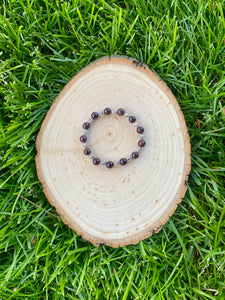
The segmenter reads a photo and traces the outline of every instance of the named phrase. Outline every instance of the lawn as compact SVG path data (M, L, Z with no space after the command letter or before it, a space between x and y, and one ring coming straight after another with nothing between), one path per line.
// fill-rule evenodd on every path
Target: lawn
M0 157L1 161L0 194L0 299L175 299L225 299L225 88L225 1L193 0L154 1L146 0L107 1L75 0L68 1L52 0L0 0ZM125 55L138 59L160 75L175 95L186 119L192 147L192 169L187 185L187 193L175 213L159 233L137 244L116 249L102 245L97 248L79 236L64 224L46 198L36 174L35 160L36 150L35 145L36 137L45 116L57 95L68 81L85 66L97 58L110 54Z

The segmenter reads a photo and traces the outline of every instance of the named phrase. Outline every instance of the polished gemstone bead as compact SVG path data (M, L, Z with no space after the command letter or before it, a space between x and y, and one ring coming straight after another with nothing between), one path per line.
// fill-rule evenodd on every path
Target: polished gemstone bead
M97 119L98 117L99 116L97 112L93 112L91 115L92 119Z
M129 118L129 122L132 123L134 123L136 121L136 117L134 116L130 116Z
M139 153L137 152L133 152L132 154L132 158L135 159L137 159L139 157Z
M84 143L87 141L87 136L86 135L82 135L81 137L80 135L80 140L83 144Z
M138 144L140 147L144 147L145 146L145 142L142 138L141 140L139 140Z
M104 110L104 114L107 115L111 114L111 109L109 108L105 108Z
M83 152L85 155L89 155L91 152L92 151L88 148L85 148Z
M99 165L100 163L100 159L98 158L94 158L93 161L94 166L95 165Z
M127 159L125 158L121 158L120 161L121 166L122 165L126 165L127 161Z
M84 124L83 122L83 128L85 129L89 129L90 125L90 123L89 122L85 122Z
M108 168L112 168L114 165L115 164L111 161L107 161L109 162L106 162L106 167Z
M117 110L117 114L121 116L123 116L125 112L126 111L122 108L120 108Z
M144 128L142 126L138 126L137 129L137 133L142 134L144 132Z

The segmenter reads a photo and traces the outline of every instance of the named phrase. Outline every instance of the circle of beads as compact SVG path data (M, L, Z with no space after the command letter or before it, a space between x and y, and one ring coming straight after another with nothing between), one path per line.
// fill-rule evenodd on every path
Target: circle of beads
M140 150L144 147L146 143L144 139L144 127L140 126L136 121L136 117L128 113L122 108L117 109L117 110L107 107L103 110L98 112L92 112L91 116L88 120L88 121L83 123L83 135L80 136L80 140L83 144L84 149L83 151L84 155L88 156L92 161L94 165L103 165L107 167L107 168L111 168L115 166L120 166L118 165L124 166L130 161L138 158ZM120 158L119 160L113 161L108 161L102 160L95 155L92 154L91 150L88 146L87 140L88 141L87 133L90 127L91 127L91 123L99 118L99 117L111 115L112 114L118 114L119 116L123 116L127 118L130 123L133 124L139 137L138 143L138 147L129 156Z

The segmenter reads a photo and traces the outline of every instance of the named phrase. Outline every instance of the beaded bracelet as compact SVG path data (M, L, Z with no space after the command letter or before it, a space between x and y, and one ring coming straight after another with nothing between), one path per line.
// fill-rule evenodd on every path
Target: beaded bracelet
M84 131L82 136L80 136L80 140L83 144L84 148L83 154L88 156L92 160L94 165L104 165L108 168L112 168L114 166L122 165L122 166L126 165L127 162L133 159L137 159L139 156L139 152L141 148L145 146L145 141L143 138L144 129L143 127L138 125L136 121L136 117L124 112L126 111L122 108L120 108L116 110L111 110L110 108L106 108L102 111L98 112L94 112L91 114L91 118L88 119L88 121L83 123L83 127ZM117 161L107 161L101 160L97 157L92 154L90 148L88 148L87 143L87 136L86 134L92 122L98 118L100 115L100 117L104 115L116 114L116 112L119 116L123 116L127 117L130 123L133 123L136 128L136 130L139 135L138 147L132 154Z

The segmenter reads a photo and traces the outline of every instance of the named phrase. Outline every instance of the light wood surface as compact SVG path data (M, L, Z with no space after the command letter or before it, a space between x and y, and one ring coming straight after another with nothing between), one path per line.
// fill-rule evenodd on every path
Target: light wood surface
M185 182L190 171L191 162L190 157L190 142L184 118L177 101L165 83L145 66L133 59L121 56L112 56L102 58L92 63L76 75L65 87L54 102L43 123L37 139L37 151L36 162L38 175L47 198L61 216L62 220L83 237L97 246L102 243L115 247L138 243L139 241L148 237L154 232L158 232L173 213L184 196L186 189ZM83 147L79 139L83 132L82 123L87 121L93 111L102 111L106 106L115 109L121 108L137 117L137 122L145 128L145 136L146 144L140 153L140 157L136 160L129 161L126 166L118 166L108 170L105 166L94 166L91 160L83 154ZM137 148L137 135L133 125L128 122L127 118L115 115L98 118L88 131L88 142L95 153L104 160L115 160L128 155Z

